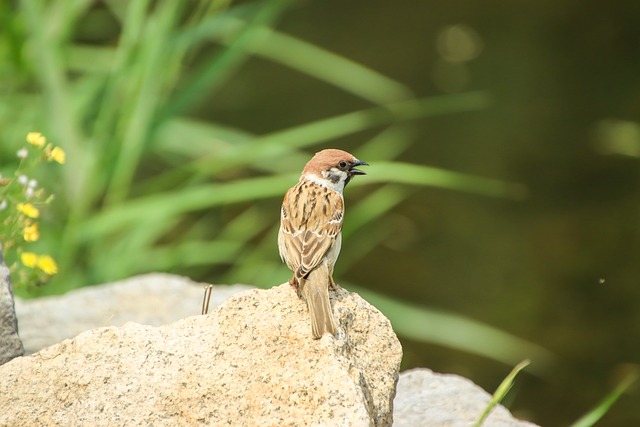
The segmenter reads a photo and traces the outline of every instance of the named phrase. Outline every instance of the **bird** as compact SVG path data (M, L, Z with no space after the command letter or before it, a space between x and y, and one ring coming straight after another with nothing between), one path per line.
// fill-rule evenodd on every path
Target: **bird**
M311 320L312 337L319 340L326 332L335 335L338 329L329 300L329 290L337 289L333 276L334 266L341 250L344 209L343 189L355 175L367 175L355 167L369 164L358 159L348 152L337 149L325 149L315 154L305 166L300 176L299 182L285 193L281 209L281 220L278 235L278 248L281 259L293 273L289 282L296 291L297 295L306 302Z

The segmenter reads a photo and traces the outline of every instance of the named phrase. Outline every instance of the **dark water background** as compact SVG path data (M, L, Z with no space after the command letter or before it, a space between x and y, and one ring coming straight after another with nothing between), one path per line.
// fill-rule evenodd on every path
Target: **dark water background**
M524 373L509 398L513 412L545 426L568 425L596 404L640 358L640 180L638 136L632 137L640 116L640 2L636 1L383 1L302 1L288 11L277 28L352 59L408 85L418 97L478 89L490 91L494 104L483 111L422 120L411 125L418 142L402 155L402 160L525 184L530 193L521 201L495 199L437 189L422 189L395 210L389 222L397 231L398 238L379 248L346 273L344 279L410 301L467 315L546 347L560 358L560 366L543 380ZM364 102L308 77L255 58L199 113L259 134L369 106ZM437 371L463 374L488 390L494 390L511 367L451 350L404 340L404 369L425 366ZM473 38L476 54L460 65L445 62L435 43L446 27L460 25ZM614 426L640 425L640 400L637 389L623 396L599 425ZM361 134L330 144L352 150L373 134ZM622 135L623 146L612 136ZM342 250L356 250L345 243Z

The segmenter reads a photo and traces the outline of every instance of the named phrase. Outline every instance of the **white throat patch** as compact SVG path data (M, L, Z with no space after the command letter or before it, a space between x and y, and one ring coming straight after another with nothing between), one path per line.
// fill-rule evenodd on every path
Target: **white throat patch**
M310 181L322 186L342 193L344 189L347 176L347 172L338 170L337 168L333 168L329 171L322 171L323 177L319 177L314 174L305 174L304 178Z

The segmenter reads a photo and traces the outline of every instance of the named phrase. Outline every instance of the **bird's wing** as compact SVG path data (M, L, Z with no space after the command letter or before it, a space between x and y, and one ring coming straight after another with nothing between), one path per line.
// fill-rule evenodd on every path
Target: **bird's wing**
M294 274L299 278L303 278L320 263L327 252L334 244L342 229L344 209L343 196L338 192L316 184L307 182L301 182L286 193L283 203L281 219L281 237L283 245L280 245L281 256L288 261L289 266L295 269Z

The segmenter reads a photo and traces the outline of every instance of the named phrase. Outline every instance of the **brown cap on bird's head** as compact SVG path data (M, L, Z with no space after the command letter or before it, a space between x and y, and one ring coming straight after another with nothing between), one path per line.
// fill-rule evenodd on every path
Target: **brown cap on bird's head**
M366 175L365 172L355 168L356 166L367 165L369 163L359 160L351 154L345 151L337 149L325 149L315 154L313 158L307 163L302 173L303 175L311 173L320 176L323 171L327 171L333 168L348 172L349 177L355 175Z

